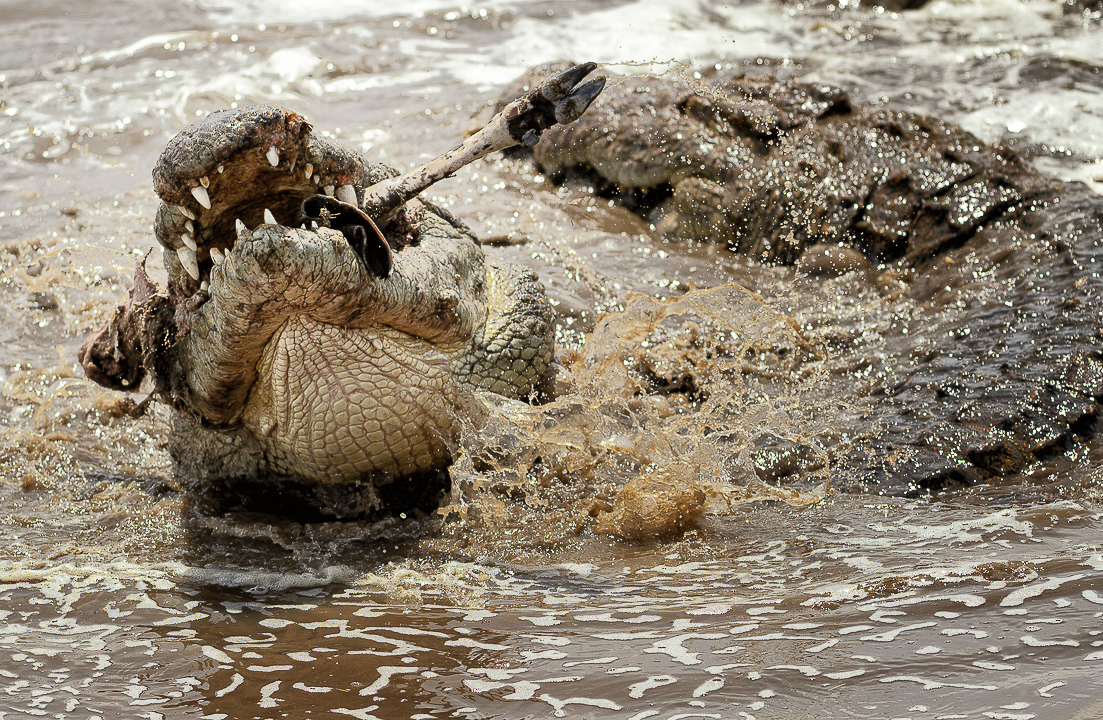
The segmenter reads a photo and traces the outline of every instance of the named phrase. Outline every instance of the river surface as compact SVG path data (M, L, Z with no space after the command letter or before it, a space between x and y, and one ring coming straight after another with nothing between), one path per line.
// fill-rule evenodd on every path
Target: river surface
M451 501L437 516L378 522L304 523L245 513L213 514L176 485L166 447L169 416L162 406L135 418L125 397L87 382L76 363L76 347L126 297L135 260L153 248L151 169L166 141L195 119L225 106L278 102L375 158L404 169L447 149L477 123L503 87L533 64L564 58L605 62L609 72L651 72L687 79L710 68L757 67L845 87L861 102L941 115L988 141L1006 141L1048 174L1103 190L1103 28L1098 17L1042 0L939 0L903 15L865 7L700 0L526 0L303 3L290 0L0 1L0 499L0 718L724 718L1097 718L1103 715L1103 446L1100 436L1002 482L929 497L895 498L834 491L830 463L783 487L759 483L744 449L764 430L811 449L855 430L857 399L906 370L908 329L927 329L923 342L952 342L950 328L972 298L1006 292L1013 279L986 272L986 257L966 245L920 277L903 268L812 283L789 268L759 266L714 245L666 241L642 220L575 185L556 187L525 159L487 159L429 191L491 243L487 252L535 267L560 310L559 333L565 364L579 353L610 361L566 378L560 400L535 409L483 398L491 420L462 439ZM601 533L595 519L637 475L707 490L707 513L686 532L628 542ZM675 377L693 363L699 397L667 392L625 401L623 360L643 348L653 366ZM676 341L688 331L710 351L695 356ZM164 281L158 250L150 257L151 276ZM839 334L859 340L827 351Z

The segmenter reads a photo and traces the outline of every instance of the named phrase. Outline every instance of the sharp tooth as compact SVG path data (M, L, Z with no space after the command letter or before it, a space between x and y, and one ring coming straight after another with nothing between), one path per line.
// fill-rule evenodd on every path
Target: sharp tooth
M313 173L313 164L307 163L304 170L305 176L306 179L310 179Z
M314 175L313 180L316 185L320 185L321 181L321 179L319 175Z
M181 237L184 243L187 247L193 251L197 251L198 247L193 238L190 234L184 233Z
M211 209L211 202L207 190L201 186L197 186L191 189L191 192L200 205L207 209Z
M220 164L218 167L218 173L221 174L224 172L224 165Z
M265 224L275 225L278 224L271 210L266 208L264 211L264 220Z
M235 220L235 225L238 237L245 237L247 238L251 236L251 234L247 226L239 219Z
M187 220L185 223L186 228L189 233L194 233L194 224L192 220Z
M207 280L203 280L200 284L200 290L204 291L205 292L209 291L209 284Z
M293 172L297 163L297 158L291 162L289 169L289 172Z
M209 188L209 186L210 182L208 177L206 176L202 176L199 181L203 188Z
M176 206L177 208L183 215L191 220L195 220L196 218L195 214L185 207L181 206Z
M352 185L346 184L337 188L336 193L337 199L344 203L356 206L357 204L357 199L355 190Z
M279 163L279 153L278 149L274 146L270 146L266 154L266 156L269 162L273 167L277 167Z
M316 221L312 221L311 224L311 229L313 230L317 230L319 229L319 225Z
M215 265L220 265L225 259L225 255L220 249L216 247L212 247L210 250L210 254L211 258Z
M324 187L324 193L328 196L333 196L334 194L334 186L332 185L328 185Z
M189 275L195 280L199 280L199 272L198 263L195 251L185 246L177 248L177 254L182 266Z

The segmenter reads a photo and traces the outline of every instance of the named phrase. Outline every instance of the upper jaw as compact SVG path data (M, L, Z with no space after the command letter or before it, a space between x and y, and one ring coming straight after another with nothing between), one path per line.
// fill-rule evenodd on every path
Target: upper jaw
M154 189L162 200L155 222L155 237L166 248L176 252L180 274L169 282L189 296L206 287L215 258L231 249L239 235L241 222L249 229L263 224L298 225L304 200L323 193L352 206L358 205L357 189L363 187L368 168L356 153L312 134L310 124L297 114L278 107L261 106L216 112L177 135L164 150L153 171Z
M519 144L534 145L543 129L576 120L604 88L604 77L582 82L597 66L585 62L546 79L523 96L507 104L490 122L455 148L400 176L386 178L367 186L368 167L354 152L312 135L310 125L301 116L281 108L262 106L216 112L184 130L169 143L154 169L154 189L163 201L154 226L157 240L177 257L169 257L170 295L190 297L207 288L212 253L231 251L241 227L278 224L292 226L301 223L304 201L323 192L344 204L338 213L353 224L338 228L352 244L366 270L385 278L390 269L390 248L372 218L386 224L395 219L408 201L439 180L453 176L459 168L487 154Z

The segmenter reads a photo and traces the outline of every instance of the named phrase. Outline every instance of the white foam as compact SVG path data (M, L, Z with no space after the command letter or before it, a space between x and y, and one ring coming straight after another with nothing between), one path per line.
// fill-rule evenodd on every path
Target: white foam
M1076 89L1060 89L1045 85L1041 89L1020 91L998 104L987 105L956 119L964 128L989 143L1016 136L1024 136L1056 153L1071 153L1093 159L1103 157L1103 96L1098 92L1088 92ZM1087 163L1085 167L1093 168L1081 174L1094 178L1098 163Z
M1041 172L1067 182L1080 182L1096 193L1103 194L1103 160L1080 163L1071 167L1065 162L1046 156L1042 156L1034 159L1034 166ZM1103 569L1103 559L1097 554L1083 563L1091 566L1095 569ZM1099 135L1099 128L1092 128L1093 133Z
M694 698L698 698L716 690L722 689L725 685L725 680L721 677L713 677L704 681L694 690L692 694Z
M479 693L487 692L509 686L509 683L473 678L468 678L463 680L463 684L474 692Z
M944 525L899 523L899 527L914 534L918 540L925 541L972 543L979 542L995 534L1007 532L1030 538L1033 534L1033 522L1019 519L1017 509L1010 508L995 512L976 518L954 521Z
M379 705L372 705L365 708L347 708L341 707L332 709L331 712L339 714L346 715L362 720L382 720L371 712L378 709Z
M891 642L895 640L899 634L938 625L934 622L921 622L880 633L861 637L861 641Z
M333 688L328 686L309 686L301 682L295 682L292 687L295 689L301 690L305 692L318 694L319 693L328 693L333 691Z
M1037 690L1038 694L1043 697L1053 697L1051 691L1059 687L1065 686L1067 684L1062 681L1058 681L1049 684Z
M279 49L249 67L244 74L251 77L273 77L285 83L300 82L321 70L323 62L316 52L305 46L299 45Z
M661 675L657 676L650 676L643 681L629 685L629 696L635 699L642 698L645 692L648 690L673 684L677 682L677 679L669 675Z
M769 57L787 54L800 34L794 26L803 25L780 7L767 4L733 6L716 4L706 9L694 1L638 0L610 8L584 9L556 19L521 16L514 21L511 34L493 47L466 53L452 44L446 53L433 53L428 40L411 41L404 49L422 54L432 53L435 66L445 69L457 79L483 89L495 88L512 80L531 65L566 58L588 60L611 66L623 65L636 70L666 71L670 63L709 64L718 59Z
M232 677L229 685L215 692L215 697L223 697L237 689L237 688L244 683L244 678L240 673L235 673Z
M406 674L419 672L424 668L413 666L380 666L376 668L379 673L379 677L372 684L365 687L360 690L360 696L368 696L376 694L390 683L392 677L397 674Z
M402 4L386 3L376 0L345 0L327 3L307 3L295 0L202 0L201 8L220 22L276 25L283 24L311 24L361 19L395 17L406 18L424 16L428 13L450 11L467 15L493 9L509 8L523 3L516 0L480 0L478 9L472 10L447 0L403 0Z
M1055 646L1080 647L1079 641L1073 640L1041 640L1031 635L1023 635L1020 639L1023 644L1029 647L1046 647Z
M643 653L660 653L668 655L676 662L685 665L696 665L702 662L699 652L692 652L683 647L682 642L693 639L705 639L712 640L726 637L725 633L704 633L702 634L683 634L657 641L651 646L643 649Z
M1011 607L1021 605L1024 601L1038 596L1047 591L1057 589L1065 583L1082 579L1085 574L1075 574L1075 575L1056 578L1051 578L1041 582L1012 591L1000 603L1000 607Z
M806 648L805 647L805 652L813 653L817 653L835 646L840 642L838 639L832 638L818 645Z
M777 665L766 668L769 670L792 670L798 672L807 677L814 677L819 675L821 671L813 666L801 665Z
M992 685L981 685L975 684L943 682L924 678L917 676L896 676L879 679L883 683L906 682L913 682L922 685L924 689L929 690L947 688L972 689L992 691L999 690L998 686Z
M895 24L906 33L913 27L916 34L929 33L931 28L924 25L924 20L935 26L952 27L959 37L965 37L961 44L966 48L979 43L1006 43L1021 42L1026 38L1051 38L1054 34L1054 22L1061 17L1058 8L1045 3L1025 3L1015 0L936 0L909 14L909 22Z
M278 701L273 695L278 691L283 681L276 680L261 687L261 698L258 702L258 706L265 708L271 708L278 706Z
M951 637L955 636L968 634L977 639L982 639L987 638L989 634L987 631L976 629L950 628L945 628L940 631L940 634Z
M952 602L959 603L967 607L978 607L986 603L985 597L979 595L966 593L953 593L951 594L942 594L924 595L891 601L878 602L878 606L886 608L915 605L930 602ZM955 617L959 614L946 611L941 611L935 615L942 617Z
M624 709L619 704L611 700L599 698L572 697L560 700L546 693L539 696L539 699L547 703L553 707L555 717L566 717L568 713L565 709L567 705L580 705L612 710L619 710Z

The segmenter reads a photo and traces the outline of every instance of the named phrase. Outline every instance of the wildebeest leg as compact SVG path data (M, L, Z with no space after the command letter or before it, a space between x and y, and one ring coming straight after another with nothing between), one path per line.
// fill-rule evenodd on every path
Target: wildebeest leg
M483 128L469 137L461 144L432 160L404 174L373 185L365 191L360 207L379 224L385 224L390 215L410 199L438 181L451 176L462 167L492 152L523 144L531 146L536 143L543 130L554 125L573 122L583 114L605 86L605 78L596 78L580 85L581 80L598 66L594 63L584 63L548 78L527 94L510 103Z

